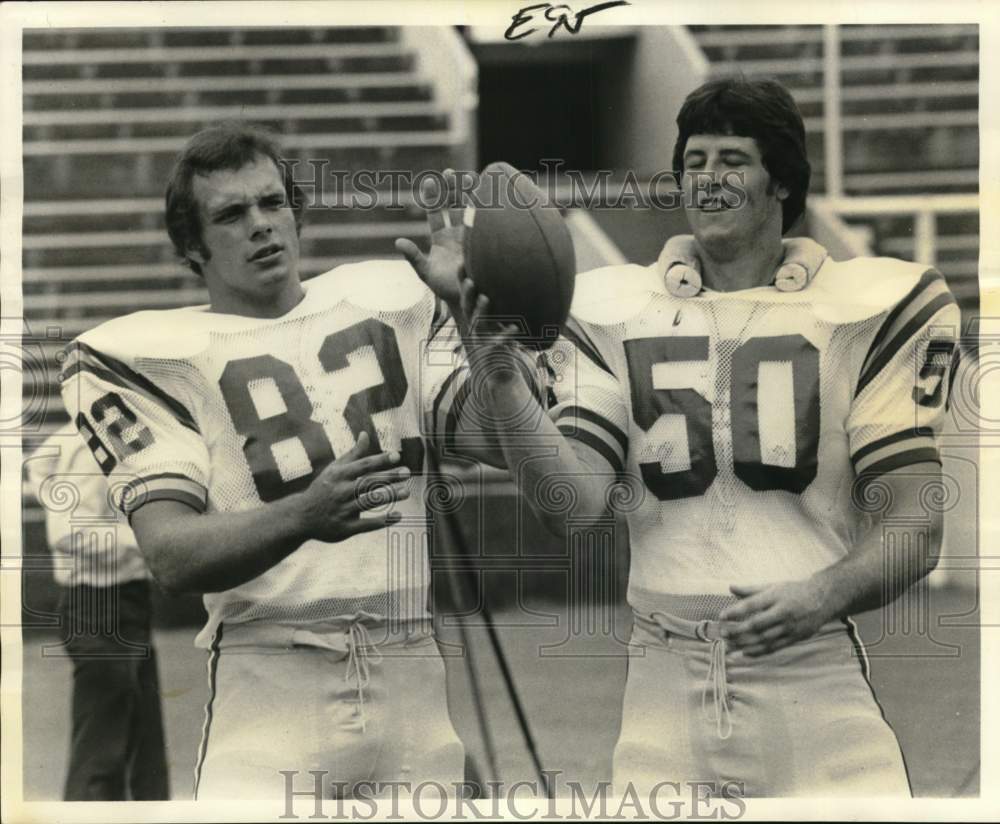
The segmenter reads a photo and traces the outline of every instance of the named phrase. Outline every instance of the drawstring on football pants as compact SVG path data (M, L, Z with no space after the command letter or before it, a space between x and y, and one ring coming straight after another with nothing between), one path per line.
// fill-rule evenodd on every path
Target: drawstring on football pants
M711 642L709 667L702 691L702 711L704 716L711 717L707 705L708 695L711 691L715 723L718 737L722 740L728 739L732 732L731 707L729 701L726 665L726 643L724 638L715 638Z
M709 663L702 689L702 714L705 719L714 721L718 738L723 741L730 737L733 730L732 709L729 695L726 657L727 645L719 622L709 620L693 621L662 612L652 612L648 618L636 612L636 620L641 623L651 622L669 637L671 634L709 644ZM711 710L708 705L710 694L712 705Z
M357 688L362 732L366 731L366 719L364 705L364 689L368 686L370 679L370 663L379 664L382 660L382 654L373 643L366 627L359 621L352 621L349 625L347 633L349 637L348 652L348 659L344 677L345 682L349 682L353 674Z

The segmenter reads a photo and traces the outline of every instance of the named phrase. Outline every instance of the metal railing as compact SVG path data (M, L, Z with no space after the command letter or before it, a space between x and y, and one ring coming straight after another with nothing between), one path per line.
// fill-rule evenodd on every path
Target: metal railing
M845 127L842 107L843 79L841 60L841 42L843 33L838 25L824 25L822 38L823 46L823 81L822 85L824 168L826 196L820 200L824 207L840 217L856 217L911 216L913 221L914 260L929 265L938 264L938 219L939 215L978 212L979 199L977 194L944 194L920 196L898 195L876 196L846 196L844 192L843 136Z
M909 216L913 218L914 260L932 266L938 264L938 240L937 223L940 215L977 213L979 208L979 199L977 194L944 194L923 196L900 196L896 195L865 197L828 196L816 199L818 203L842 217Z

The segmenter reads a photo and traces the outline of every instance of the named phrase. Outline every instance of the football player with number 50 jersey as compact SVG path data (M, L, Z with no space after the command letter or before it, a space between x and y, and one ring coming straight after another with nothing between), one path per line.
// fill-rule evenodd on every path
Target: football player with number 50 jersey
M293 184L281 175L279 149L269 136L251 127L223 126L194 135L179 159L167 190L167 223L174 245L209 287L210 306L136 313L84 333L70 348L62 373L64 397L78 428L117 490L153 572L169 588L203 592L209 620L196 642L209 650L210 693L195 781L196 798L285 797L285 792L313 788L311 771L321 771L324 796L350 795L362 780L462 780L463 750L448 717L443 663L428 628L428 531L425 511L423 417L438 378L425 362L424 346L446 324L443 304L404 260L343 265L302 285L298 273L298 238L301 210ZM446 271L425 279L432 286L458 276Z
M758 585L805 577L847 555L864 528L865 489L857 483L914 463L939 461L934 437L942 422L959 310L940 274L919 265L888 259L858 259L836 264L817 243L804 239L785 243L809 262L809 286L789 293L771 286L728 292L704 291L696 297L672 296L664 281L669 262L696 254L682 235L669 242L656 265L603 268L578 276L573 324L551 360L559 364L552 412L562 433L596 449L612 467L638 480L641 492L630 514L631 571L629 601L648 613L665 607L696 620L714 618L734 599L728 587L733 581Z
M783 292L771 286L725 293L705 290L696 297L673 296L664 283L672 252L687 260L693 254L675 237L657 264L592 271L578 277L574 324L549 357L557 364L553 415L562 434L601 455L609 466L635 486L627 514L631 557L628 598L636 616L632 647L642 652L630 660L621 733L615 756L615 784L649 787L672 776L687 779L736 776L753 795L906 793L907 783L897 744L863 677L864 653L845 614L826 603L818 574L849 558L872 527L870 519L886 502L885 474L896 471L919 488L933 489L935 475L923 465L940 461L934 438L942 424L958 319L957 308L939 273L889 259L859 259L837 264L799 240L797 248L822 259L803 291ZM914 540L912 546L898 545L899 562L925 574L937 547ZM746 612L747 627L734 626L740 603L760 597L760 613ZM778 596L785 583L809 581L784 605ZM899 512L909 514L907 498L888 492Z
M802 118L788 92L775 81L724 78L692 91L679 113L674 162L693 235L671 239L653 266L614 266L578 275L570 324L545 359L552 371L550 417L532 434L561 435L555 477L575 485L574 524L602 516L608 504L625 508L630 535L629 601L635 616L620 735L613 759L616 791L652 793L666 782L735 782L747 796L909 794L901 750L869 687L864 655L848 617L893 599L934 568L941 540L942 514L934 505L941 472L936 438L944 422L960 315L943 277L925 266L878 257L835 262L810 239L782 240L804 212L810 173ZM490 392L529 397L531 387L484 373L475 379ZM479 349L502 353L507 334L494 322L479 329ZM551 525L552 514L513 472L526 498ZM606 498L593 492L593 478L604 477ZM609 494L622 479L633 494ZM484 299L469 294L462 307Z

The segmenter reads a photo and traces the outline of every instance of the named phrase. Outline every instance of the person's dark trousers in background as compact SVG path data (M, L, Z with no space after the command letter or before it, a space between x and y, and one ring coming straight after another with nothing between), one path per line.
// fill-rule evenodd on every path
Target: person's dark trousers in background
M62 613L69 631L67 649L73 663L72 732L69 765L64 795L66 801L99 800L164 800L169 798L169 777L162 720L157 665L150 632L150 583L140 580L109 587L73 586L63 592Z

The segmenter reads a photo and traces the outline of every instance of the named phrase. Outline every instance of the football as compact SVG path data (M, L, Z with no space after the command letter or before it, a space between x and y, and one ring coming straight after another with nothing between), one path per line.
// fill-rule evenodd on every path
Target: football
M466 235L464 251L466 272L479 290L491 300L490 314L521 326L523 345L540 350L549 348L555 341L568 316L574 290L575 260L572 239L563 217L555 206L544 206L544 194L527 176L506 163L494 162L485 167L465 214Z

